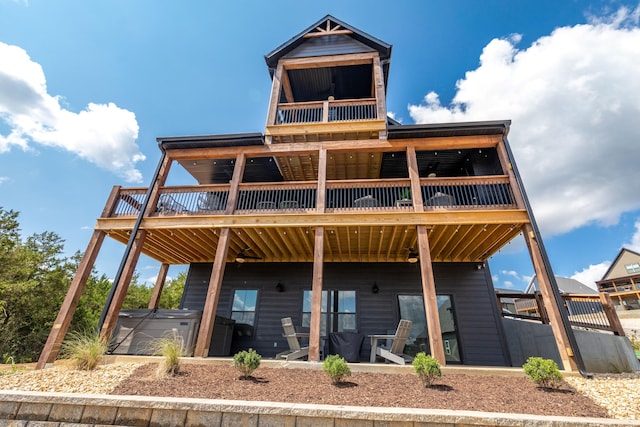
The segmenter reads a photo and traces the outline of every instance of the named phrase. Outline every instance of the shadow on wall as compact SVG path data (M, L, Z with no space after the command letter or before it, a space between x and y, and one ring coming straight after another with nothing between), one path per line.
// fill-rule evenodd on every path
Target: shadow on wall
M640 363L636 357L631 344L627 337L618 336L608 333L578 329L573 330L587 371L594 373L615 373L636 371L640 370ZM522 366L530 356L537 356L554 360L559 366L563 366L550 325L541 324L513 319L503 318L503 325L512 361L512 366L517 367Z

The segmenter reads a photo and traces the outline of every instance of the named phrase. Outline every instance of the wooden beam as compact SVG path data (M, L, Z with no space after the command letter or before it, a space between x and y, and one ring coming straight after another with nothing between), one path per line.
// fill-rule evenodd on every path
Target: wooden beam
M265 134L273 137L284 136L307 135L317 133L326 133L357 132L376 132L382 130L386 130L386 120L376 119L374 120L366 120L347 122L310 123L287 124L275 125L270 125L265 128Z
M549 275L544 265L542 255L534 234L532 226L528 224L523 227L523 234L528 247L544 303L545 308L547 312L561 360L565 370L570 371L576 371L577 367L569 339L563 325L560 311L561 309L555 299L550 280Z
M279 63L273 78L271 94L268 110L266 127L267 126L275 124L275 121L281 88L284 69L281 63ZM188 153L191 149L185 149Z
M245 153L239 152L236 157L232 179L230 183L230 187L228 195L226 209L224 213L227 215L229 215L233 213L236 207L239 191L239 187L243 177L246 160Z
M378 56L377 52L373 59L373 72L374 96L376 100L377 112L377 118L386 120L387 113L386 106L386 97L385 92L383 72L379 55Z
M435 282L432 265L428 237L428 229L424 226L418 226L417 229L420 267L427 325L431 354L442 366L446 366L446 361L443 346L436 293Z
M57 356L61 345L67 332L88 278L91 272L105 236L105 232L96 230L94 231L74 277L53 325L47 340L38 360L36 367L38 369L44 368L46 364L54 362Z
M406 149L407 162L409 175L411 186L411 190L414 212L423 212L424 210L421 186L415 147L411 146Z
M221 231L210 278L203 312L194 352L194 356L199 357L207 357L211 340L220 293L226 262L230 239L230 231L227 227Z
M100 334L103 339L110 339L117 323L119 313L123 303L140 254L147 234L147 230L139 230L129 253L126 259L120 280L116 285L116 289L111 304L108 309Z
M309 349L308 360L318 362L320 359L320 349L322 297L323 281L324 253L324 227L316 227L315 232L314 257L312 284L312 292L311 311L310 328Z
M346 66L366 64L371 64L374 57L379 54L376 52L364 52L366 53L345 54L335 55L319 56L300 58L295 58L281 59L278 65L282 64L286 70L296 69L323 68L337 66Z
M236 156L240 151L249 157L262 157L283 154L290 155L315 153L323 148L329 151L359 151L366 150L370 152L402 151L409 146L414 146L418 149L438 150L453 149L495 147L502 140L500 135L479 135L471 136L416 138L389 140L372 139L332 141L283 143L267 145L224 147L171 149L166 151L168 157L176 161L184 160L225 159Z
M326 196L327 163L327 150L322 148L319 152L318 161L318 181L317 192L316 209L319 214L323 214L325 210Z
M156 281L150 301L148 307L150 309L156 309L158 308L161 295L165 282L169 266L170 265L166 263L162 263L160 267Z
M523 197L515 175L514 173L512 164L505 146L505 141L501 140L496 147L498 157L504 172L509 176L510 186L513 192L516 202L517 207L523 209L525 208L524 198Z

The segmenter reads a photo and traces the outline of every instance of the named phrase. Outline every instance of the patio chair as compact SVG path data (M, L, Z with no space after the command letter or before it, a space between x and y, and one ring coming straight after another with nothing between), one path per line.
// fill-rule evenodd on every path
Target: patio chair
M411 329L412 321L402 319L399 323L396 331L394 335L371 335L371 350L370 363L376 363L376 357L379 356L387 361L393 362L401 365L405 364L409 356L402 354ZM385 339L387 343L387 346L379 346L377 341Z
M219 196L212 192L206 192L200 194L198 198L198 209L202 211L215 211L224 209L223 202L222 204Z
M353 205L355 207L379 207L380 205L379 201L371 195L368 195L354 200Z
M289 350L277 354L275 359L284 359L288 361L302 358L308 356L309 346L301 347L299 339L301 337L309 337L309 333L296 333L291 317L281 319L284 332L283 336L286 337L289 346Z
M453 206L454 201L452 196L441 192L436 192L433 196L429 198L425 201L424 205L428 207L449 206Z

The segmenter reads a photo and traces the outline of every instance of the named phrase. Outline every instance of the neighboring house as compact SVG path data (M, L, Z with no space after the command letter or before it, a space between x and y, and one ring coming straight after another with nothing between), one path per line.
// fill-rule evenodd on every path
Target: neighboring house
M222 321L235 321L230 353L251 347L266 357L273 357L288 344L282 333L281 318L291 317L296 327L309 331L309 361L318 361L327 336L334 332L355 331L365 336L393 331L401 318L414 321L408 351L427 349L442 363L509 366L510 358L487 260L520 234L524 235L537 275L553 277L541 261L546 258L507 139L511 121L402 125L387 117L386 94L392 46L328 15L265 56L272 83L265 132L157 138L162 156L149 188L113 188L37 366L54 360L105 236L128 246L100 325L102 335L111 337L140 253L162 264L149 308L156 308L169 265L190 265L180 308L202 312L193 355L201 357L220 354L216 328ZM571 342L561 332L563 325L551 322L560 356L566 369L576 369ZM179 186L164 186L171 169L183 169L192 180ZM364 340L360 359L368 361L369 339ZM548 309L559 310L553 300L545 303ZM548 279L548 295L553 293L553 281Z
M618 255L600 281L596 282L599 291L608 293L615 305L619 308L627 310L640 308L640 253L624 248L617 254Z
M598 291L574 279L570 278L555 276L559 292L564 295L597 295ZM569 316L580 313L597 312L602 311L602 304L599 302L571 301L565 301ZM517 310L520 313L534 314L539 316L538 307L534 300L520 300L516 302ZM535 274L525 289L525 294L532 294L540 291L539 282Z
M555 279L560 293L565 294L597 294L598 291L574 279L556 276ZM540 289L537 277L536 278L535 274L525 289L524 293L531 294L540 291Z

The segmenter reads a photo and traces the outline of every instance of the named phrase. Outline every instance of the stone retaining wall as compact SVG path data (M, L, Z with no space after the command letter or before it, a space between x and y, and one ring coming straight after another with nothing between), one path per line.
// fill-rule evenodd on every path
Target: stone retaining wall
M587 418L552 417L512 414L484 413L480 412L394 408L372 408L322 405L194 399L143 397L2 391L0 395L0 426L49 427L94 426L188 426L192 427L239 426L303 426L408 427L529 426L575 427L626 426L640 426L640 421Z

